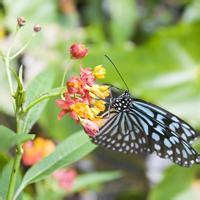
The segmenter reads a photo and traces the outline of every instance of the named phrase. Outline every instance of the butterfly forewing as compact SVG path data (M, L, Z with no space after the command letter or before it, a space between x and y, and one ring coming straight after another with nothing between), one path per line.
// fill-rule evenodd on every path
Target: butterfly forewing
M166 126L173 131L180 135L182 138L190 143L198 136L194 129L188 124L182 120L180 118L165 110L164 109L140 99L133 99L133 103L135 107L146 114L147 115L152 118L159 124Z

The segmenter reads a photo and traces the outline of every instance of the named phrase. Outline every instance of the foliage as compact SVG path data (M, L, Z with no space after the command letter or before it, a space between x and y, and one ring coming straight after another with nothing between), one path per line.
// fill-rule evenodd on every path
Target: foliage
M117 66L125 79L133 95L155 103L171 111L187 121L200 131L200 70L199 66L200 58L200 31L199 0L170 2L169 0L161 2L155 1L115 0L102 1L98 0L76 1L46 1L38 0L31 2L27 0L3 0L0 4L0 47L6 52L8 46L12 43L11 56L27 43L31 35L32 24L38 23L42 24L42 31L15 59L10 62L10 66L18 73L20 62L24 65L23 75L24 79L23 88L26 92L24 105L25 109L39 99L44 99L21 116L19 130L20 134L16 134L14 122L15 118L6 74L5 63L0 62L0 89L1 93L0 104L0 157L0 198L5 199L10 179L11 169L13 162L14 149L22 143L39 135L49 138L59 143L54 152L30 168L19 170L15 191L19 192L28 186L22 195L22 199L45 199L47 195L59 199L77 192L81 195L86 191L96 188L94 193L109 195L110 190L120 199L130 198L143 199L145 193L150 200L165 199L198 199L199 179L199 165L185 170L176 166L165 167L161 173L163 178L149 188L151 180L147 179L146 174L149 166L143 167L145 158L136 156L124 157L119 154L113 154L105 150L96 151L89 157L83 158L95 148L81 131L79 126L66 116L62 121L57 121L58 108L54 104L61 90L60 85L67 59L66 49L74 41L84 42L89 49L89 55L81 61L82 67L95 66L101 64L106 67L107 73L106 81L123 89L123 84L109 62L104 58L103 54L108 54ZM48 184L52 172L64 166L77 168L80 173L77 178L71 192L55 191L55 183ZM27 20L27 24L17 36L16 42L12 42L17 16L24 16ZM79 69L81 62L77 61L66 75L76 74ZM108 181L119 178L123 175L120 182L112 182L113 187L98 187ZM107 168L125 170L123 174L113 171L107 172ZM12 74L12 79L14 90L17 86L17 81ZM199 142L197 140L195 148L200 150ZM160 159L158 165L164 162ZM89 163L86 168L84 162ZM106 172L97 172L104 169ZM44 191L39 190L44 187Z

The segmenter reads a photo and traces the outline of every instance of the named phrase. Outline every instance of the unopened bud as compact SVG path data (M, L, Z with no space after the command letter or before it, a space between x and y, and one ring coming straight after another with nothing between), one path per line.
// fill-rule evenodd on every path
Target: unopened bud
M42 28L41 28L40 24L36 24L36 26L35 24L33 28L34 32L40 32Z
M25 25L26 21L24 17L22 16L21 16L17 18L17 23L19 27L21 27Z
M75 59L80 59L84 57L88 54L88 50L83 44L79 44L75 43L76 44L72 44L70 47L70 53L72 58Z

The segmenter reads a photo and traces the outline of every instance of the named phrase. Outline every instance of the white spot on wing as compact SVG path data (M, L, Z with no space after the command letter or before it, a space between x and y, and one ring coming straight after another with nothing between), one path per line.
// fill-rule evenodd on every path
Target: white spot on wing
M156 144L155 143L154 148L159 151L161 149L160 145Z
M186 152L183 148L182 153L184 158L187 158L188 157Z
M154 132L152 133L152 137L155 141L159 141L160 140L160 136L156 133Z
M170 155L174 154L173 153L173 151L171 150L167 150L167 154Z
M172 145L168 139L166 137L164 140L165 147L166 145L169 149Z

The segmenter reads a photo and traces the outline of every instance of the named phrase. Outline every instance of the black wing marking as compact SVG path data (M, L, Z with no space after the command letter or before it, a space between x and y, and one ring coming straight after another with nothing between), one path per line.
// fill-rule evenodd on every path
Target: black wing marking
M183 139L191 144L192 142L198 135L194 129L188 124L184 121L175 115L167 111L166 110L155 105L147 102L143 100L137 99L133 99L134 105L136 107L141 111L141 110L147 115L153 119L159 124L166 126L168 126L168 128L174 132L179 134Z

